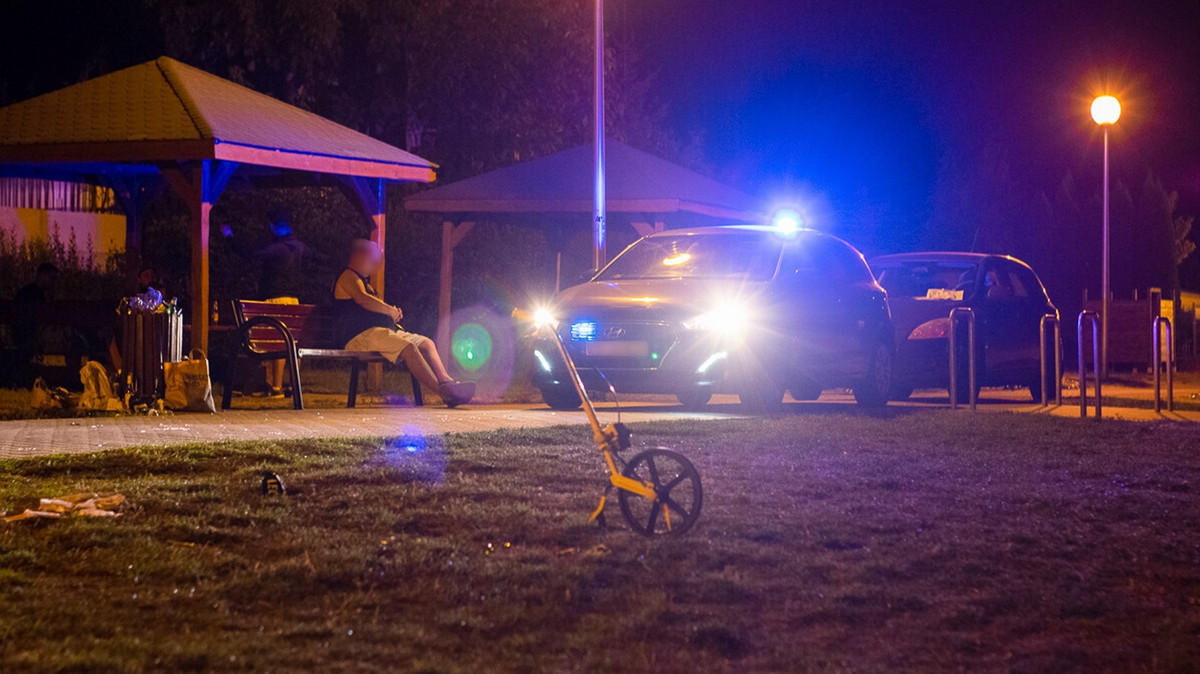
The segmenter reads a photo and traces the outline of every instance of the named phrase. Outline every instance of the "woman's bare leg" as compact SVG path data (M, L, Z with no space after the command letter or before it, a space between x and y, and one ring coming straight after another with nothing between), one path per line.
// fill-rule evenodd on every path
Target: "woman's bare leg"
M284 376L284 369L286 361L283 359L268 361L264 363L266 384L273 390L281 390L283 386Z
M440 382L452 381L453 377L447 371L437 351L433 340L427 339L418 346L421 353Z
M415 376L422 385L436 391L442 382L431 367L418 347L409 344L400 354L411 374Z

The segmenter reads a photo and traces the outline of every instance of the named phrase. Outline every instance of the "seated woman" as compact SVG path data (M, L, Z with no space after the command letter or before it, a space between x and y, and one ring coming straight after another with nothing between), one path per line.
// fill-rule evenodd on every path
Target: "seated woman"
M404 331L397 323L404 316L400 308L384 303L370 283L369 276L379 269L383 257L377 243L365 240L355 240L348 268L337 279L334 290L334 297L340 336L347 350L376 351L393 362L402 357L409 370L424 386L437 391L449 408L470 402L476 391L475 382L456 382L446 370L433 342L427 337Z

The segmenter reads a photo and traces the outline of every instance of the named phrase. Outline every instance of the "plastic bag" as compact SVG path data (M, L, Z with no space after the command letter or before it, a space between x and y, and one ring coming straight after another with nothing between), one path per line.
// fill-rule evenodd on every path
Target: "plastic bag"
M78 402L78 408L82 410L117 412L124 411L124 403L114 395L107 372L101 364L95 361L88 361L80 371L80 378L84 388L83 393Z
M208 362L204 353L198 349L193 349L190 354L181 361L164 363L165 390L164 403L169 409L215 413L216 409L213 398Z
M67 409L73 406L72 396L66 389L60 388L50 389L43 379L39 377L34 381L30 404L33 409L45 411Z

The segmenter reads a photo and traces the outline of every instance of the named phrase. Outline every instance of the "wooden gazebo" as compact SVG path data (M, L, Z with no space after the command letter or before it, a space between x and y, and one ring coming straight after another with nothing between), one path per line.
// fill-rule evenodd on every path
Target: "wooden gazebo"
M478 221L536 215L552 219L559 228L584 230L590 223L593 206L593 144L585 144L545 157L498 169L484 174L410 195L404 199L406 211L438 213L443 219L439 297L438 347L445 352L449 347L451 300L454 250ZM606 208L611 224L628 224L642 236L670 227L755 221L763 216L760 202L742 192L673 163L611 139L605 143L607 173Z
M130 269L137 270L141 249L141 210L154 185L162 180L188 203L191 215L191 344L207 349L209 314L209 213L227 186L328 184L340 186L373 227L373 238L383 247L386 229L385 185L390 182L433 182L436 166L426 160L331 121L174 60L163 57L0 109L0 176L40 178L84 182L111 187L127 217L126 246ZM382 293L382 269L375 283Z

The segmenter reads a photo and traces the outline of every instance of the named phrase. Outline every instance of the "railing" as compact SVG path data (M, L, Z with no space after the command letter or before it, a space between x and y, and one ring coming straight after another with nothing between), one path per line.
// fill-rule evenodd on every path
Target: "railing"
M958 375L956 351L958 342L957 337L957 326L961 317L967 320L968 362L969 406L972 411L976 410L978 392L976 370L976 322L975 313L968 307L956 307L949 313L949 357L950 381L949 392L951 409L958 409Z
M1093 364L1093 372L1095 376L1095 389L1096 393L1095 416L1100 419L1102 412L1102 386L1100 368L1100 354L1099 317L1096 312L1082 310L1077 319L1078 358L1080 397L1080 418L1087 418L1087 389L1086 362L1084 358L1084 321L1090 321L1092 330Z
M1042 317L1039 325L1041 400L1042 407L1047 407L1049 403L1049 392L1046 385L1048 378L1048 363L1046 337L1047 326L1052 324L1054 337L1054 373L1055 405L1062 406L1062 356L1061 325L1057 314L1047 314Z
M1167 411L1174 412L1173 387L1173 372L1174 368L1172 323L1168 317L1158 316L1153 321L1153 356L1152 361L1154 369L1154 388L1155 392L1154 411L1158 414L1161 410L1161 366L1165 355L1167 378ZM1163 326L1165 326L1167 338L1167 343L1164 352L1161 336Z

